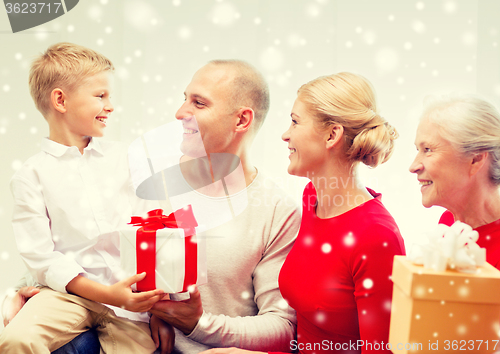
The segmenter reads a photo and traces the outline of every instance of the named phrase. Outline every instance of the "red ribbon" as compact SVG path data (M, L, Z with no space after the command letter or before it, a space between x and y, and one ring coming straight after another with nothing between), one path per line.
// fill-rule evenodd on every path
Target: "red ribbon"
M192 211L191 204L186 207L180 209L167 216L163 215L163 209L156 209L148 212L148 216L145 218L133 216L129 224L136 226L141 226L136 232L136 247L137 273L146 272L146 277L137 283L137 291L147 291L156 289L155 275L156 263L156 231L165 228L180 228L184 229L185 237L185 271L183 287L182 291L186 291L189 285L196 284L197 278L197 244L195 239L195 227L198 225Z

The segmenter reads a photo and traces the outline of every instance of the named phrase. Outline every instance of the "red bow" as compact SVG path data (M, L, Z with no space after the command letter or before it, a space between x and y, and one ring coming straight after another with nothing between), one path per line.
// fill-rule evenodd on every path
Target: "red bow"
M137 273L146 272L146 277L137 283L137 290L141 291L156 290L155 274L156 264L156 231L165 228L180 228L184 229L185 235L185 271L183 291L187 291L188 286L196 283L197 279L197 244L192 239L195 235L195 227L198 225L192 211L191 204L186 207L180 209L167 216L163 215L163 209L156 209L148 212L147 218L132 216L130 224L136 226L141 226L136 232L136 245Z
M173 212L167 216L163 215L163 209L157 209L147 212L148 216L145 218L137 216L132 216L130 224L134 226L142 226L146 230L156 230L164 228L181 228L187 231L198 226L197 222L193 214L191 205L189 205L184 208L178 209L177 211Z

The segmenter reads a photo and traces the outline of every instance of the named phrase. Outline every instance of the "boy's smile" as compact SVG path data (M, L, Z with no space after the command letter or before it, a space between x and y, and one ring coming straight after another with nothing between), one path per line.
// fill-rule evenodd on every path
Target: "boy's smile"
M114 109L110 101L111 88L110 87L110 72L102 72L85 79L80 86L66 95L66 115L65 119L68 132L72 138L81 140L84 137L99 137L103 136L105 127L110 114Z

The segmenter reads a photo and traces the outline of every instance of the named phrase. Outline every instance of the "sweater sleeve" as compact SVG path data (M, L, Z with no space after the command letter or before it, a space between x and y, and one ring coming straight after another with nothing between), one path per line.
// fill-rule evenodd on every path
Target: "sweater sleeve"
M295 310L291 309L281 295L278 286L278 276L282 265L294 242L300 223L300 216L298 210L289 207L286 215L274 215L271 231L261 259L253 273L253 285L255 292L254 300L258 308L257 316L233 317L222 315L216 315L204 312L193 332L187 337L213 347L238 347L250 350L273 350L290 351L290 343L295 336L296 324Z
M364 241L353 255L352 261L354 285L355 289L354 293L358 314L360 337L363 343L361 349L362 354L373 353L392 353L386 347L389 336L390 315L393 285L391 279L393 259L395 255L405 255L404 246L398 232L387 227L378 224L370 226Z

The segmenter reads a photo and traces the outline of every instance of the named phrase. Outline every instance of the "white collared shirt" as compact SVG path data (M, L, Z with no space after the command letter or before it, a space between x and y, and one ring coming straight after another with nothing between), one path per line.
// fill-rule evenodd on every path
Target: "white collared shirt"
M119 143L92 139L82 155L76 147L65 146L44 138L41 152L31 158L16 172L11 181L11 189L14 199L13 226L18 249L33 278L37 283L48 286L55 290L66 293L66 285L79 274L102 284L109 285L118 282L120 274L119 239L118 230L126 225L130 220L136 200L134 190L131 184L127 158L127 147Z

